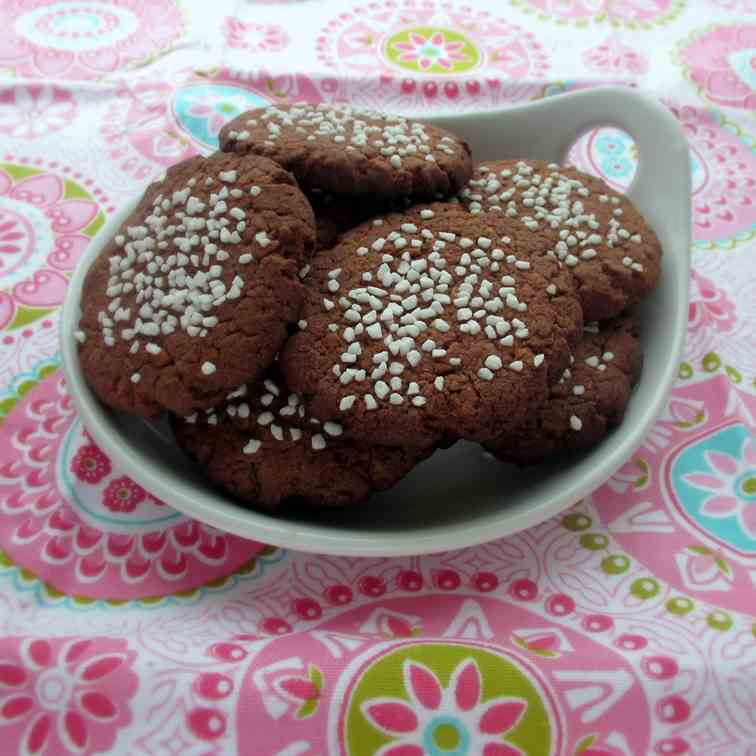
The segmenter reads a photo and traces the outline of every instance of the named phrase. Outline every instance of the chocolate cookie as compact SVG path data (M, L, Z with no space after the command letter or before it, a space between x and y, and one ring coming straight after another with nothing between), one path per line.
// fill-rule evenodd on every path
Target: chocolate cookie
M286 501L294 500L317 506L341 506L362 501L372 493L387 489L398 482L417 464L432 453L432 449L379 447L342 440L342 427L334 422L321 423L310 416L299 396L288 391L281 381L272 376L255 388L245 385L235 391L217 408L174 421L174 432L179 445L198 462L211 481L240 500L259 507L274 509Z
M473 177L459 197L473 215L496 213L511 218L535 233L541 233L551 241L546 253L561 261L574 277L586 320L601 320L618 315L626 308L643 300L655 286L659 278L662 249L655 233L627 197L614 191L602 180L574 169L538 161L489 161L476 167Z
M134 211L146 211L150 209L157 195L164 191L163 187L169 182L177 184L185 183L194 176L201 173L206 160L202 155L196 155L169 166L161 175L154 178L144 191Z
M261 376L285 341L288 323L296 322L304 291L296 275L314 248L314 221L312 210L290 174L266 158L218 153L208 158L196 157L168 171L164 181L147 189L146 196L91 267L84 286L78 339L81 363L88 382L103 402L120 410L151 417L165 408L181 414L212 406L232 388Z
M315 257L307 282L308 292L302 314L304 329L290 339L281 356L281 368L290 387L306 397L315 416L321 419L340 418L351 437L368 442L392 445L425 445L448 439L492 440L503 426L514 429L547 398L549 378L560 375L582 330L582 316L569 275L547 256L534 254L526 231L506 218L472 217L456 204L439 203L370 221L345 234L338 246Z
M401 116L356 109L345 105L326 105L295 104L284 106L274 106L245 112L230 122L220 132L221 149L230 152L259 154L275 160L293 173L305 191L316 189L335 195L391 200L407 197L417 200L428 200L446 197L460 191L471 176L472 166L469 147L466 143L446 130Z
M561 451L583 449L596 445L610 429L620 423L641 369L642 353L635 323L630 316L621 316L600 325L594 323L586 325L583 339L575 351L573 364L551 388L549 398L539 411L530 416L526 425L514 434L506 433L495 441L484 446L501 460L526 464L540 462Z

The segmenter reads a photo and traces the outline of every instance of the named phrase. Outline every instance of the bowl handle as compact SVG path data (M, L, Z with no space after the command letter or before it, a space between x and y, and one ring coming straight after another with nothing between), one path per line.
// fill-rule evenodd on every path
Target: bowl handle
M637 171L627 194L654 228L670 228L678 240L684 241L684 248L690 251L691 215L691 181L688 143L678 122L668 109L655 100L628 88L616 87L599 87L554 96L533 103L476 115L479 129L485 133L483 154L475 155L481 159L516 158L542 159L563 163L573 143L588 130L610 124L625 131L635 140L639 155Z

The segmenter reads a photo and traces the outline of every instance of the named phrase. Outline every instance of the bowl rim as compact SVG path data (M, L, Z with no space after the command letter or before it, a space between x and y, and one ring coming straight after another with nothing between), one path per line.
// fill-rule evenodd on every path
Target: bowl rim
M678 273L672 281L675 297L670 354L652 400L641 408L640 416L630 430L604 449L589 475L519 511L503 509L493 522L488 516L464 525L455 523L376 533L348 527L308 522L299 523L240 505L221 494L210 496L180 479L166 482L152 461L122 439L111 411L103 406L86 384L78 359L77 341L74 336L80 313L79 305L85 276L101 249L138 203L138 195L115 213L99 231L74 270L61 313L60 346L62 363L69 393L80 416L91 436L124 472L180 512L215 527L261 542L302 551L353 556L398 556L438 552L494 540L542 522L577 502L619 469L641 443L662 410L676 378L686 332L688 301L688 277ZM554 143L544 148L565 155L569 146L584 132L595 125L616 124L644 142L647 151L658 152L659 141L673 155L671 176L661 175L658 161L670 155L659 154L646 161L643 149L635 180L627 195L632 199L644 190L643 170L647 171L644 183L674 179L683 184L675 222L679 226L675 254L690 254L690 176L687 160L687 142L673 116L661 104L632 90L616 87L602 87L558 95L544 100L478 113L432 115L423 119L445 126L474 118L495 126L498 119L525 119L536 110L557 109L563 114L573 113L569 137L555 128ZM645 216L657 232L660 220ZM681 174L681 149L684 153L684 174Z

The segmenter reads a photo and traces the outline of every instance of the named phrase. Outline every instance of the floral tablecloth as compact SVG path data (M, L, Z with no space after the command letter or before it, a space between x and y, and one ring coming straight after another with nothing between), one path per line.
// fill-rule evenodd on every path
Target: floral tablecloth
M426 754L756 755L756 0L300 0L259 2L146 0L1 0L0 7L0 749L1 753L232 754L420 756ZM676 386L662 417L632 459L599 489L561 516L513 537L461 551L402 559L346 559L285 552L213 530L172 510L123 474L95 445L73 410L57 357L58 312L74 265L109 215L170 163L216 148L220 126L243 109L291 99L350 102L413 114L426 110L473 111L609 82L639 87L671 107L689 138L693 187L693 264L688 339ZM586 135L573 148L573 162L623 188L635 170L635 147L624 133L606 128Z

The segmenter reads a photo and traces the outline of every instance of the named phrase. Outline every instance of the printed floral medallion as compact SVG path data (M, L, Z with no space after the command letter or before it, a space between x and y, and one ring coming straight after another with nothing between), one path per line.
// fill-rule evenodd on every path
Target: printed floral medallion
M92 637L88 639L58 638L7 637L0 640L0 683L3 689L0 718L3 735L3 749L6 753L51 755L56 754L88 754L109 752L115 746L118 734L134 721L133 700L138 688L138 678L133 668L136 656L126 640L107 637Z
M95 445L80 423L56 363L47 363L30 375L20 376L0 402L0 510L3 514L0 533L6 571L15 575L17 564L45 583L49 597L71 596L116 601L174 596L192 601L208 590L226 590L245 577L257 573L255 559L263 545L222 532L181 515L114 468L108 457Z
M256 747L270 753L306 753L314 744L313 733L327 733L327 753L389 756L458 755L512 756L583 753L592 756L628 756L639 753L685 753L689 743L675 731L690 716L692 707L684 690L698 689L700 682L683 673L678 659L662 651L651 633L642 632L640 620L630 634L623 619L597 630L600 618L586 614L581 622L570 597L557 594L547 597L519 595L516 586L512 596L450 595L387 596L312 623L308 633L288 634L269 642L252 660L240 690L236 737L241 748L250 738L240 708L252 706L272 723L255 732ZM590 657L591 671L585 669L584 659Z
M392 82L397 82L398 90L410 104L417 100L437 101L447 107L466 109L471 101L479 103L502 90L509 90L512 99L523 99L534 94L532 82L545 78L549 69L547 53L534 35L505 19L497 17L489 12L450 2L390 0L384 3L372 2L339 14L324 26L316 42L318 59L330 72L360 79L366 87L380 73L384 82L384 95L391 100Z
M234 50L241 50L248 54L269 53L277 53L285 49L289 43L289 38L283 27L275 24L261 24L234 17L227 17L222 21L221 32L228 47Z
M675 19L685 7L685 0L510 0L512 5L529 14L534 14L539 20L560 23L572 23L580 27L584 27L591 23L608 23L614 26L622 26L633 29L649 29Z
M631 557L644 564L654 576L695 597L735 611L749 604L747 599L756 584L756 400L752 395L741 392L724 374L675 389L663 416L632 460L589 497L590 512ZM724 612L720 617L710 616L709 625L727 627L732 622ZM685 600L686 612L694 607L693 600ZM654 538L655 548L648 549L648 538ZM587 539L591 548L599 543ZM612 569L629 566L624 562Z
M303 100L319 102L322 98L316 85L304 75L270 75L261 70L251 74L224 68L203 71L193 69L178 71L169 81L146 78L120 82L101 126L101 133L109 145L110 157L120 170L138 180L147 180L171 165L199 152L208 153L218 148L218 135L224 124L246 110L286 101Z
M18 329L49 313L63 302L70 274L92 238L105 221L105 213L113 209L105 195L78 172L54 162L44 164L42 159L26 165L9 155L0 164L0 329Z
M739 617L725 629L702 620L701 608L687 609L684 597L674 596L661 608L648 579L605 573L603 597L580 564L589 549L572 547L576 540L586 543L591 519L576 510L528 532L491 544L442 555L394 560L329 558L294 553L286 568L235 606L234 617L241 624L238 631L216 628L201 665L200 647L179 642L166 659L184 649L182 661L150 679L151 688L160 695L143 741L155 744L165 739L202 753L257 752L284 754L377 754L381 756L558 754L600 756L697 753L712 745L734 754L756 734L746 691L756 656L752 628ZM326 580L320 613L314 599L298 596L296 628L269 616L261 625L249 620L264 604L283 615L294 590ZM504 584L503 558L527 547L537 545L543 570L537 582L521 577ZM704 691L725 683L729 692L712 703ZM622 589L606 603L606 593L614 583ZM187 679L184 660L199 669ZM248 727L249 711L254 711L259 727ZM476 578L470 582L464 574L477 569ZM725 722L737 722L736 731L722 726ZM714 622L723 613L708 612ZM712 675L703 671L714 660ZM555 590L554 578L565 587ZM569 574L580 580L569 585Z
M389 754L411 753L417 755L446 751L465 753L480 751L484 754L546 754L559 751L554 711L539 680L513 656L467 643L418 642L393 647L364 665L349 690L343 724L344 754L355 753L360 747Z
M10 67L17 76L45 79L95 79L122 69L132 68L173 46L182 34L184 24L181 12L174 0L152 0L148 3L137 0L122 0L115 2L84 0L65 2L58 0L7 0L0 10L0 27L4 31L0 48L0 65Z
M712 26L700 31L692 32L689 37L680 42L678 48L678 61L683 67L685 74L698 90L700 95L716 105L735 108L742 108L752 112L756 107L756 24L744 24Z
M665 483L679 512L690 525L710 536L721 546L740 556L756 556L756 455L756 444L745 425L735 422L694 439L680 449L674 460L670 460L665 471Z
M621 75L636 77L646 74L649 69L649 64L645 56L639 51L620 41L615 36L611 36L596 46L590 48L583 53L582 59L588 69L602 74Z
M0 133L14 138L35 139L45 136L63 129L73 121L77 108L74 92L51 84L25 85L20 84L0 88Z

